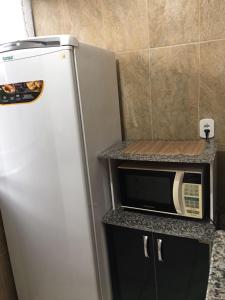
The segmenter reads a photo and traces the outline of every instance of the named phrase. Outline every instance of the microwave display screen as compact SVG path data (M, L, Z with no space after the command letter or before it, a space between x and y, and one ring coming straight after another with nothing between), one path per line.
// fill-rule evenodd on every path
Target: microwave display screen
M169 212L175 212L173 201L173 185L175 174L175 172L152 171L148 170L131 170L120 169L120 184L122 205L132 207L139 207L145 209L150 209L152 210L161 208Z

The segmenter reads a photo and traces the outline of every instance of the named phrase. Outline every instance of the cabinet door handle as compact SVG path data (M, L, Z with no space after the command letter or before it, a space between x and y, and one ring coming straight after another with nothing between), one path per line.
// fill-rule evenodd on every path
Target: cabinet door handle
M148 236L143 236L144 248L144 256L147 258L149 258L148 249Z
M158 261L163 262L162 253L162 239L157 239L157 243L158 253Z

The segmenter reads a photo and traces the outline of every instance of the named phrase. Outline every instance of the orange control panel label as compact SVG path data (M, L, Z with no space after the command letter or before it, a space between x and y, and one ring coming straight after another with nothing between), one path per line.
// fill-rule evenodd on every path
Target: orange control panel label
M0 105L6 105L24 103L28 103L34 101L39 97L43 90L44 84L43 80L37 80L35 81L31 81L16 83L12 83L1 85L0 86Z

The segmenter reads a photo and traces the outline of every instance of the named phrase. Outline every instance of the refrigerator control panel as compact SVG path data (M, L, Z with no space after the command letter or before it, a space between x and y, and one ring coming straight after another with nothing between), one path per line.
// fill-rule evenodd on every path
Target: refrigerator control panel
M0 105L6 105L24 103L28 103L37 100L41 94L43 90L44 84L43 80L37 80L35 81L31 81L16 83L12 83L8 84L0 85Z

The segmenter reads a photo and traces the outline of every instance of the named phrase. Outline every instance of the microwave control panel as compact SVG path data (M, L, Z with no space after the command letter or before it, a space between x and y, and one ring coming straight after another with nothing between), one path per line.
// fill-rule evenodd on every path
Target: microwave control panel
M202 198L202 188L201 184L187 183L183 183L182 186L182 195L184 206L185 212L185 216L195 218L202 219L203 215Z

